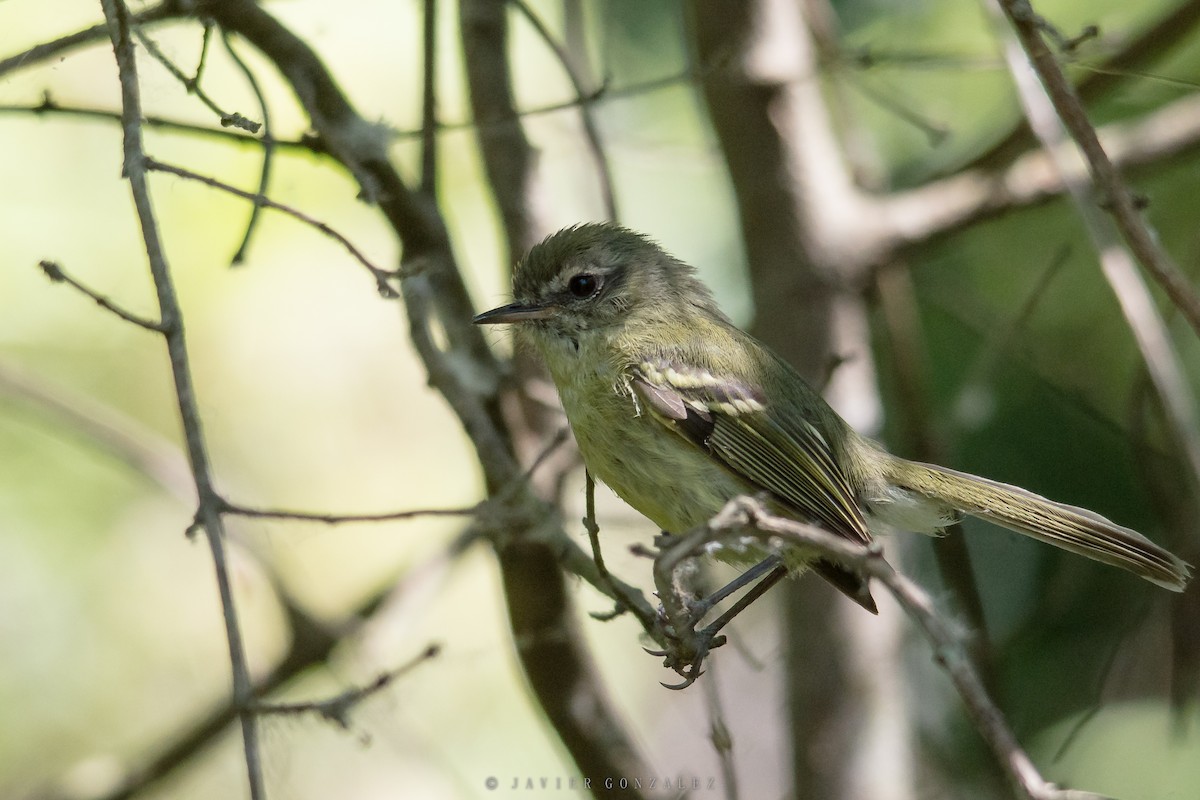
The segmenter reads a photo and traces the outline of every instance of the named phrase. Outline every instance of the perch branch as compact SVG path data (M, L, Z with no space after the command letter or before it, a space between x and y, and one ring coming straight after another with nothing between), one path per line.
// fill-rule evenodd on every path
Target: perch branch
M1102 796L1088 792L1059 788L1044 779L1016 738L1003 713L991 699L954 625L944 619L927 592L892 567L885 559L878 545L865 547L816 527L773 515L757 500L740 496L731 501L706 525L675 541L657 557L662 562L676 564L707 553L713 544L738 545L749 539L771 549L798 547L814 550L821 555L882 584L929 641L936 660L952 681L976 727L1016 787L1030 800L1103 800Z

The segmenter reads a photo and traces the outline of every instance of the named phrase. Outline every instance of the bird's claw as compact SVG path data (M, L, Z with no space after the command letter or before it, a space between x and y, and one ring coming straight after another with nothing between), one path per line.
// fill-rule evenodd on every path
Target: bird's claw
M669 684L665 682L659 682L663 687L672 690L681 690L687 688L692 684L705 672L697 667L689 671L685 675L685 680L677 684Z
M725 644L728 638L719 632L742 610L754 601L788 572L786 568L776 557L765 560L716 592L699 600L679 598L679 602L671 606L665 603L654 622L655 636L662 650L643 648L647 653L664 659L663 664L684 678L680 684L663 684L666 688L680 690L694 683L703 672L701 668L704 660L712 650ZM722 600L747 585L751 587L726 611L706 627L696 630L702 619Z
M700 631L688 630L686 637L671 635L666 636L667 644L662 650L656 650L643 647L644 652L664 659L663 664L684 678L682 682L675 684L661 682L664 687L673 690L681 690L693 684L704 672L702 665L704 660L712 650L727 643L727 637L707 628Z

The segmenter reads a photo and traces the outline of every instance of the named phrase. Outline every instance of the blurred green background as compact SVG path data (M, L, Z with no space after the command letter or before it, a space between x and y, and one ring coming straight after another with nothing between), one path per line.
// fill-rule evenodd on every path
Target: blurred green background
M175 729L228 694L228 657L207 546L182 535L194 512L162 341L117 319L36 268L44 258L133 311L153 318L156 306L121 165L119 128L111 122L5 110L0 132L0 514L0 796L93 796L168 742ZM379 297L369 276L334 242L282 215L265 213L245 265L229 267L249 210L242 200L161 174L151 184L186 319L201 407L221 492L243 504L345 513L473 504L483 488L467 441L410 350L400 304ZM231 519L234 576L253 668L263 673L287 647L274 580L317 617L335 621L383 585L399 587L354 645L288 690L293 699L329 694L410 660L434 641L444 649L356 710L349 733L305 717L265 721L265 762L273 797L497 797L515 779L572 776L573 768L530 702L512 654L494 561L481 546L448 563L443 554L462 526L451 518L343 527ZM1128 434L1139 356L1071 209L1059 202L1007 215L926 247L911 263L928 350L930 410L950 464L1086 506L1159 538L1163 534ZM1135 580L981 525L967 524L998 662L1001 705L1048 777L1126 799L1200 796L1200 756L1194 704L1173 718L1163 695L1170 650L1163 594ZM623 223L647 232L698 268L739 323L753 320L732 193L700 99L688 80L636 88L687 71L685 13L675 2L585 1L593 65L612 93L594 107L614 170ZM893 3L837 2L846 54L872 54L872 67L841 64L853 114L865 128L884 185L904 186L958 165L1010 127L1019 111L980 5L942 0ZM362 0L342 5L298 0L268 6L319 51L363 115L401 132L419 126L421 3ZM667 672L640 651L636 624L582 622L614 699L664 776L719 774L711 750L695 746L707 725L703 693L663 691ZM786 782L786 741L779 741L778 635L769 601L736 624L752 658L726 648L714 669L760 688L725 702L738 753L756 753L742 796L773 797ZM458 254L480 309L506 299L499 231L471 130L442 133L439 189ZM301 150L280 150L268 194L333 226L384 268L398 259L392 236L346 175ZM909 661L921 748L944 777L928 779L928 796L947 796L945 774L971 785L987 761L922 641L913 639ZM0 77L0 104L120 107L111 49L105 42ZM527 119L541 156L551 222L564 225L603 215L574 111ZM1183 157L1141 177L1137 189L1151 198L1150 217L1174 257L1193 275L1198 245L1194 206L1200 158ZM1134 117L1194 90L1200 75L1200 35L1094 109L1097 122ZM262 156L254 145L147 130L150 154L253 190ZM95 2L10 0L0 5L0 58L99 21ZM1064 32L1098 23L1103 35L1080 52L1081 64L1098 58L1173 4L1062 0L1036 6ZM569 99L571 89L545 46L517 15L511 18L518 104L527 109ZM151 796L234 797L244 793L239 736L233 731ZM141 57L143 103L152 114L209 125L216 120L155 62ZM454 3L441 2L439 111L447 123L467 120ZM601 519L615 571L645 586L644 565L623 554L655 531L604 492ZM214 48L204 84L224 106L257 118L255 101L226 55ZM276 137L295 138L305 127L293 99L273 80L265 80ZM199 54L198 25L153 29L154 38L186 69ZM117 450L48 405L50 399L122 430ZM1194 385L1200 366L1196 337L1175 319L1174 340ZM877 100L882 94L950 134L938 144ZM938 591L927 543L905 546L905 565ZM896 400L887 343L877 327L876 356L886 409ZM415 140L398 135L392 153L410 176L418 159ZM885 435L902 454L911 431L889 412ZM603 612L609 604L581 584L580 609ZM549 1L530 3L557 31L562 8ZM1032 293L1041 298L1024 325L1013 326ZM149 467L133 467L121 453L153 453Z

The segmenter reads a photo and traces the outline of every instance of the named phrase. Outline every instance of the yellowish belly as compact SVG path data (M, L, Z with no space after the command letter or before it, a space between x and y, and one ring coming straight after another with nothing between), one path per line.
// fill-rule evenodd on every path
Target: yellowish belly
M560 396L586 465L593 476L607 485L628 504L647 517L663 530L680 534L705 522L733 497L753 490L684 439L666 428L645 409L639 409L631 396L608 392L581 391L569 386L560 387Z

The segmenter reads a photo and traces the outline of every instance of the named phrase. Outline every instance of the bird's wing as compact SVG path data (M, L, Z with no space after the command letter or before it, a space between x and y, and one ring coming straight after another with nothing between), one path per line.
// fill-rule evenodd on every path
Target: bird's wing
M658 358L636 365L631 385L644 405L652 411L654 417L752 485L766 491L814 523L864 545L872 540L846 475L837 464L827 439L798 409L773 407L766 398L744 382L675 360Z

